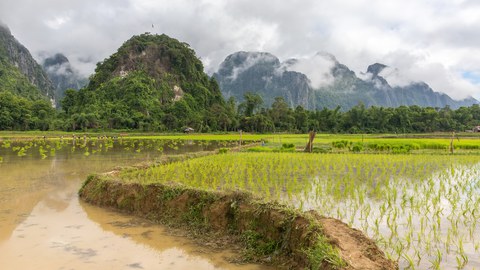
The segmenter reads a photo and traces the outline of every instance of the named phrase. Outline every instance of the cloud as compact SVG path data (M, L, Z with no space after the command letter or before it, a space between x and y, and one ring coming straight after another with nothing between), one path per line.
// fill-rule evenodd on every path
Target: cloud
M302 58L298 59L291 64L284 66L286 70L299 72L305 74L309 78L312 88L317 89L331 84L334 82L334 78L332 74L332 68L336 65L336 60L331 55L324 53L317 53L312 57L306 58Z
M459 97L471 94L480 98L480 85L469 82L460 75L464 72L480 73L480 38L478 34L480 27L480 5L475 0L435 1L393 0L389 1L373 0L339 0L327 3L313 0L271 1L237 0L179 0L175 1L159 0L91 0L75 1L53 0L36 1L24 0L1 0L0 5L0 17L16 37L35 55L42 51L53 53L62 52L68 57L72 64L84 74L89 76L94 70L95 64L115 52L122 43L133 35L147 32L164 33L190 44L204 62L207 72L213 73L226 56L237 51L268 51L282 59L303 58L319 51L327 51L358 74L371 64L377 62L384 62L404 72L402 59L390 60L391 55L408 53L417 59L406 66L426 76L431 82L427 81L435 90ZM414 80L419 77L408 71L405 78ZM313 63L303 63L305 69Z
M60 28L71 19L67 16L58 16L51 19L46 20L45 23L47 26L55 30L59 29Z
M229 78L232 81L237 79L238 75L249 69L255 65L263 63L271 63L274 65L279 63L279 59L274 56L268 53L261 53L263 52L253 53L240 52L238 53L233 55L232 57L238 57L244 61L241 64L234 67Z
M406 86L412 83L419 82L426 82L430 87L436 91L446 93L454 99L462 99L479 93L479 87L462 76L463 74L447 67L442 63L430 61L428 55L414 55L408 52L400 51L387 55L383 60L387 67L382 70L379 75L385 78L391 86Z

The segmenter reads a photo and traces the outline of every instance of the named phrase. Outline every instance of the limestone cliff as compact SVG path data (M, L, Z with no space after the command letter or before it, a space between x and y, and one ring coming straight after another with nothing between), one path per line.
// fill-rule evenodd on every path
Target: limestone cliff
M6 26L0 24L0 88L4 91L9 91L22 96L32 99L47 98L53 102L55 101L54 87L48 76L39 64L35 60L27 49L18 41L14 37Z

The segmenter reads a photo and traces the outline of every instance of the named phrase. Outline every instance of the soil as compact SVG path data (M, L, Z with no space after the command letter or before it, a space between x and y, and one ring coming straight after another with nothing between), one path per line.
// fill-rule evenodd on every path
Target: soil
M119 210L188 231L207 246L219 248L238 244L243 246L242 258L233 258L237 261L246 260L269 263L283 269L312 269L312 263L305 251L314 247L320 234L325 236L329 244L336 248L341 258L347 265L341 269L398 269L398 265L387 258L371 239L367 238L361 231L351 228L346 224L338 220L321 216L313 211L301 212L274 202L263 202L247 192L229 192L207 191L176 185L153 184L143 185L132 183L127 184L114 180L115 172L105 175L89 176L79 193L81 198L90 203ZM338 266L324 260L321 264L321 269L338 269Z

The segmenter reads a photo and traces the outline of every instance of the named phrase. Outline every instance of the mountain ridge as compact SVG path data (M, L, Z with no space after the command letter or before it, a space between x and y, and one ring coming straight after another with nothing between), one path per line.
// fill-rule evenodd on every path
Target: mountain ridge
M453 108L468 106L479 103L476 99L472 98L456 101L444 93L436 92L427 84L423 82L414 82L404 86L391 86L387 80L380 75L387 66L378 62L367 67L367 71L359 77L345 65L339 62L333 55L324 52L316 54L310 62L300 59L292 59L282 62L274 55L266 52L247 52L241 51L227 56L213 76L218 80L222 92L226 97L233 96L239 101L243 100L244 93L249 92L259 93L268 107L274 100L275 96L282 96L291 107L300 106L312 110L326 108L333 108L340 106L343 110L347 110L360 103L368 106L394 107L416 105L424 107L442 107L449 106ZM318 65L319 72L307 74L300 72L307 67L311 69L311 65ZM314 86L314 81L324 83L317 87ZM275 61L264 61L261 56L266 57ZM291 72L297 72L291 79Z

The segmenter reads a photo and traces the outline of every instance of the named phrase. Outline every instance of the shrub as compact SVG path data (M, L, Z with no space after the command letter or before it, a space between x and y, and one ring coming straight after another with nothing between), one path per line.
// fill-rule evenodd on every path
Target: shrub
M363 143L358 142L356 143L352 146L352 147L351 151L356 152L360 152L364 150L364 148Z
M295 148L295 145L292 143L283 143L282 146L282 148L287 149L291 148Z

